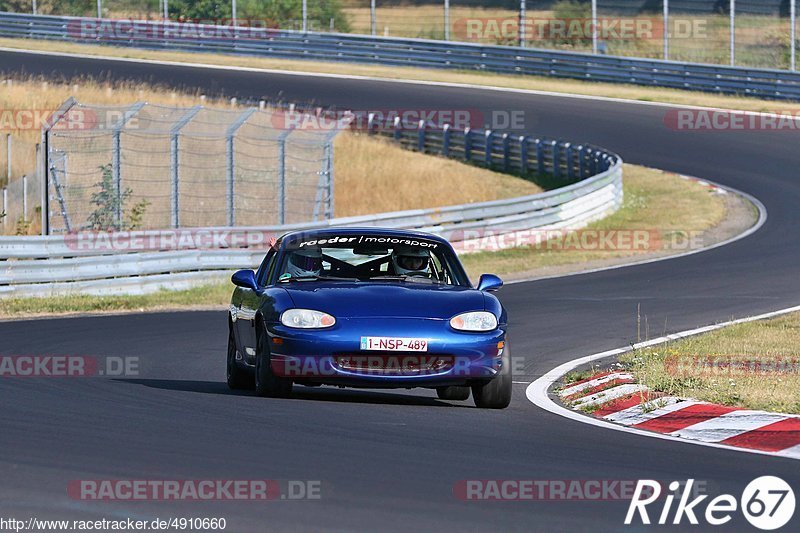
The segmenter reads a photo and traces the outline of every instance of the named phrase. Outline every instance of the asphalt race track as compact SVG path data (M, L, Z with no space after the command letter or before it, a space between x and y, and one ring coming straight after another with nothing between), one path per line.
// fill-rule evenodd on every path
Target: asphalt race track
M1 354L69 354L140 357L140 378L5 379L0 382L0 516L71 518L114 517L226 517L229 531L279 530L442 531L622 531L627 501L462 501L453 495L454 484L464 479L611 480L703 480L712 496L725 493L738 496L749 481L763 475L778 475L800 490L800 462L641 437L580 424L537 409L525 397L525 383L516 385L512 407L495 413L437 400L428 391L382 392L301 388L292 400L273 400L229 392L224 383L226 326L224 311L76 318L0 323ZM664 123L665 107L474 89L126 63L0 52L0 72L66 76L85 75L143 80L241 98L308 101L345 108L418 109L523 110L526 131L595 143L618 152L627 161L707 178L750 193L765 203L769 218L760 232L730 245L684 258L596 273L513 285L499 293L511 316L510 343L514 356L525 358L525 371L514 380L527 383L565 361L635 341L637 304L650 324L650 337L800 304L800 244L795 235L800 219L800 137L794 132L687 132L670 130ZM67 497L67 483L76 479L248 479L321 480L321 500L258 502L86 502ZM749 530L750 526L739 513L723 530ZM797 515L785 530L798 529Z

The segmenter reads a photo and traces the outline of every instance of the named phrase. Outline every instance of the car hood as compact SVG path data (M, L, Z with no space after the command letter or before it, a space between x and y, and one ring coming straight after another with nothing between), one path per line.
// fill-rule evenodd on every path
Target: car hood
M471 288L409 282L294 282L284 287L296 307L317 310L328 313L337 318L410 318L449 319L457 314L468 311L485 310L483 292Z

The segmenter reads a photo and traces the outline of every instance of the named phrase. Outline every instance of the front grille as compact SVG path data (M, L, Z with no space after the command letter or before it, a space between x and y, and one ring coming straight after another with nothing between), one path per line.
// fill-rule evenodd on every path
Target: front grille
M455 358L451 355L420 353L400 353L340 354L334 356L334 365L340 370L368 375L390 375L409 376L445 373L454 367Z

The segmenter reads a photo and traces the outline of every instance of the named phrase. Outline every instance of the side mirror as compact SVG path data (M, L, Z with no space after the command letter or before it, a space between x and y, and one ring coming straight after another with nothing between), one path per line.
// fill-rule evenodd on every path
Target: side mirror
M480 277L477 289L480 290L490 292L497 290L503 286L503 281L497 276L493 274L484 274Z
M250 289L254 291L258 289L257 282L256 284L254 271L246 269L237 271L233 274L231 280L234 285L241 287Z

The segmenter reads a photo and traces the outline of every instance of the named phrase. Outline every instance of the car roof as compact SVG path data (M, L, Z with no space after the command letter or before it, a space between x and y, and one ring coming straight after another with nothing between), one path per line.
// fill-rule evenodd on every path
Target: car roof
M375 227L329 227L327 228L295 231L284 234L281 238L281 242L291 242L298 238L309 239L316 239L325 238L329 236L352 236L356 235L373 236L382 236L402 238L415 238L438 242L448 246L450 246L447 240L434 234L418 231L399 229Z

